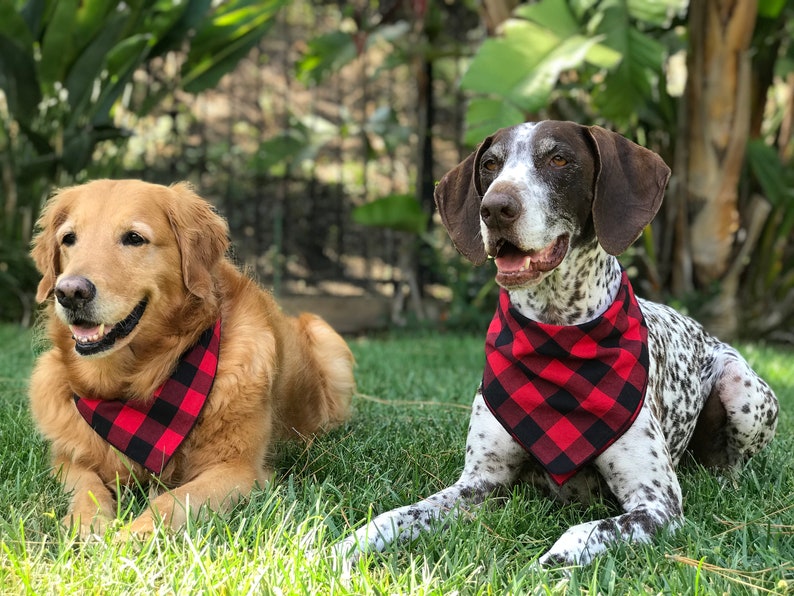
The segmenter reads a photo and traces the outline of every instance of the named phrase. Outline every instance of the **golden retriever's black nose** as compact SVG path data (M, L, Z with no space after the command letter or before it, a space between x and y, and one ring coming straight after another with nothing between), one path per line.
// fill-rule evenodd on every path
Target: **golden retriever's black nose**
M500 192L492 192L485 197L481 205L480 214L482 220L488 228L505 228L511 225L518 219L522 212L521 203L511 194Z
M70 276L59 280L55 288L55 295L59 303L65 308L71 310L77 310L82 308L96 296L96 288L92 282L86 278L79 276Z

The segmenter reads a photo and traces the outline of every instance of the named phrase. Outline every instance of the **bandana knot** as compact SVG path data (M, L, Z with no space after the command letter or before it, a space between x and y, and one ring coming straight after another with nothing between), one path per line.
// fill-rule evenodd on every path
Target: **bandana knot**
M171 376L155 391L152 400L132 400L89 398L74 395L75 404L79 412L95 432L129 458L142 465L154 474L160 474L194 426L211 390L217 369L221 323L220 318L214 325L203 332L196 345L183 354Z
M501 290L497 309L486 338L486 365L483 378L483 396L492 413L512 436L541 463L557 484L561 485L618 439L632 424L641 409L647 383L649 356L647 341L647 327L625 270L617 298L602 316L584 324L572 326L555 326L534 321L520 314L510 303L508 292Z

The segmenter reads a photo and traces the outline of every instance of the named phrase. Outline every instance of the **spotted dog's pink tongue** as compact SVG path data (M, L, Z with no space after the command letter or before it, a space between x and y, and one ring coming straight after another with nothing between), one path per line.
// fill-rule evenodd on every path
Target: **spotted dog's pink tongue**
M500 249L499 254L494 258L499 273L515 273L525 271L548 271L559 265L567 250L567 237L561 236L544 248L538 251L522 251L511 244L507 244Z
M531 263L532 257L526 253L521 252L514 248L506 252L508 253L506 254L495 257L495 261L498 271L507 273L520 271L528 269Z

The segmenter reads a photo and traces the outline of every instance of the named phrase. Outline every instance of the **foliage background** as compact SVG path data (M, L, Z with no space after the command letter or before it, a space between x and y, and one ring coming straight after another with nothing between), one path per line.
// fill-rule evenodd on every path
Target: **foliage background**
M474 270L457 257L433 216L432 185L493 129L528 119L559 118L611 127L660 153L675 171L658 220L624 258L642 294L686 309L725 338L740 336L791 341L794 322L792 155L792 0L709 0L692 5L686 0L580 0L421 2L235 0L231 2L147 0L79 3L75 0L16 0L0 5L0 166L2 171L0 269L0 317L30 322L36 275L26 255L37 212L53 188L100 177L138 177L157 182L190 179L229 218L238 259L278 293L344 297L388 305L377 312L395 322L424 319L462 327L481 326L491 310L489 267ZM729 166L735 201L722 211L733 223L722 230L725 257L708 276L696 244L717 234L702 221L703 198L690 193L687 180L707 178L706 165L692 166L685 158L694 125L689 120L692 89L707 86L692 67L696 50L690 28L697 11L733 15L733 27L750 41L741 53L754 75L749 82L726 70L753 99L737 107L734 119L749 121L747 135L734 135L739 159ZM699 126L713 139L725 136L712 119ZM739 8L750 11L750 18L737 19Z

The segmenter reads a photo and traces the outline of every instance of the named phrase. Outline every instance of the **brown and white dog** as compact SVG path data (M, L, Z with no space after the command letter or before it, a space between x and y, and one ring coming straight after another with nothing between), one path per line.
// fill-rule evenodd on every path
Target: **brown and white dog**
M162 492L120 535L151 532L159 521L176 528L204 505L221 510L273 475L267 459L276 439L307 437L345 421L354 387L351 354L344 340L318 317L306 314L297 319L285 316L272 297L226 259L228 229L225 221L185 183L168 187L131 180L101 180L63 190L51 199L42 215L32 254L42 276L36 299L46 303L47 330L51 346L36 362L29 389L33 418L50 445L54 470L72 496L65 524L77 524L80 534L101 533L116 516L116 491L120 485L150 485Z
M616 255L626 250L656 215L670 172L659 156L605 129L567 122L545 121L502 129L485 139L476 151L443 178L434 193L441 217L457 249L476 265L494 257L502 297L486 341L487 366L483 382L474 399L463 471L458 482L421 501L382 514L337 545L334 552L349 563L365 551L380 550L397 539L410 539L440 520L522 480L541 486L557 499L585 501L603 492L611 494L624 511L619 516L572 526L539 560L541 564L586 564L616 539L647 541L664 525L673 528L682 521L682 495L675 468L688 448L704 464L735 467L763 448L775 434L778 406L775 395L735 350L705 333L699 324L665 306L633 297ZM574 365L556 342L553 346L519 345L539 328L546 339L573 331L577 353ZM610 323L601 345L588 336L625 303L642 312L625 324L626 334L614 333L620 325ZM587 351L607 354L607 366L596 362L590 372L580 373ZM637 352L622 365L627 350L613 351L631 332L626 345ZM540 395L547 368L558 384ZM590 411L580 411L595 394L600 394ZM618 383L597 380L617 371ZM582 460L572 466L566 455Z

